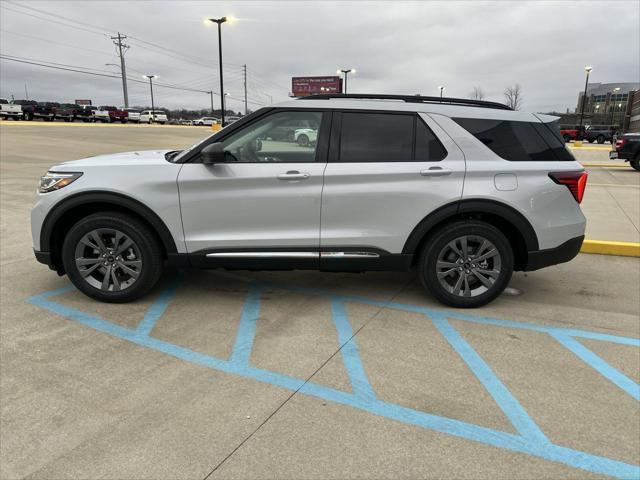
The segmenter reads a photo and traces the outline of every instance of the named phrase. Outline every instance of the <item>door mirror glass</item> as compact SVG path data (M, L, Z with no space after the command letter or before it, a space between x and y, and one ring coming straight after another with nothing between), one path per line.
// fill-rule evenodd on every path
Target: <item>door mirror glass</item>
M224 151L224 146L220 143L214 143L204 147L201 151L202 159L202 163L211 165L219 163L224 163L225 156Z

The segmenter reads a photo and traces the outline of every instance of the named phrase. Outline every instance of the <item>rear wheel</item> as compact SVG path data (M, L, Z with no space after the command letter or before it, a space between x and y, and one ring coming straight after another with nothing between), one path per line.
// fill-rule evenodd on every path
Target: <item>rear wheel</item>
M28 121L32 121L33 119L33 113L31 112L24 112L23 114L24 120Z
M425 246L421 256L419 272L422 283L433 296L446 305L464 308L478 307L488 303L500 295L510 280L513 270L513 251L506 237L495 226L479 221L460 221L445 226L432 235Z
M298 137L297 141L298 145L303 146L308 146L309 144L309 139L307 135L305 134L300 134Z
M605 140L605 137L603 135L599 135L596 139L597 143L599 144L603 144Z
M640 171L640 158L638 159L632 160L631 159L630 164L635 170Z
M73 284L81 291L90 297L100 301L120 303L134 300L146 294L155 284L159 278L162 270L162 252L154 234L148 227L135 218L116 212L101 212L83 218L74 225L65 238L62 249L62 257L64 268Z

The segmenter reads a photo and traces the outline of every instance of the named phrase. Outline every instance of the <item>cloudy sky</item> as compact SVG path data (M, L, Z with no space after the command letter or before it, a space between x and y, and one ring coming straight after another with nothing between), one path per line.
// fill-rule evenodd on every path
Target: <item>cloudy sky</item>
M467 97L476 85L483 89L488 99L502 101L505 86L519 82L524 92L524 109L534 111L560 111L575 107L578 91L584 87L584 65L593 65L592 82L640 82L640 1L510 1L490 2L468 1L374 2L272 1L248 2L98 1L0 1L0 51L5 57L116 76L120 68L104 64L119 63L110 37L118 32L128 35L126 59L131 105L150 104L148 84L135 82L145 73L159 75L158 82L196 90L219 92L217 70L217 31L203 24L203 18L232 14L238 21L223 26L225 88L231 99L227 106L240 111L243 92L242 65L247 64L250 108L286 99L291 89L291 75L333 75L337 68L357 68L357 74L349 80L349 92L438 95L438 85L446 85L445 95ZM0 96L25 98L25 83L30 99L68 101L81 98L92 99L94 104L123 104L120 79L47 68L3 59L0 63ZM158 87L154 89L156 104L170 108L208 108L208 94Z

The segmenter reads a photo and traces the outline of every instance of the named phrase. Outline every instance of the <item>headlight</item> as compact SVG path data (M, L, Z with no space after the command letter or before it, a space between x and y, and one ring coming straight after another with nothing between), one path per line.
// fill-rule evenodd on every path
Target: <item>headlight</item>
M40 178L39 193L46 193L58 190L70 184L80 177L84 173L80 172L70 172L66 173L48 172Z

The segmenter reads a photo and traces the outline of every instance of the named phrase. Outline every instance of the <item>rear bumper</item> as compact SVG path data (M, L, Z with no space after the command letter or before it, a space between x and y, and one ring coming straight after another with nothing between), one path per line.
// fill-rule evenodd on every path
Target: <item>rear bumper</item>
M585 236L580 236L570 239L557 247L549 249L528 252L528 259L525 271L531 271L540 269L549 266L567 262L573 259L579 252Z

